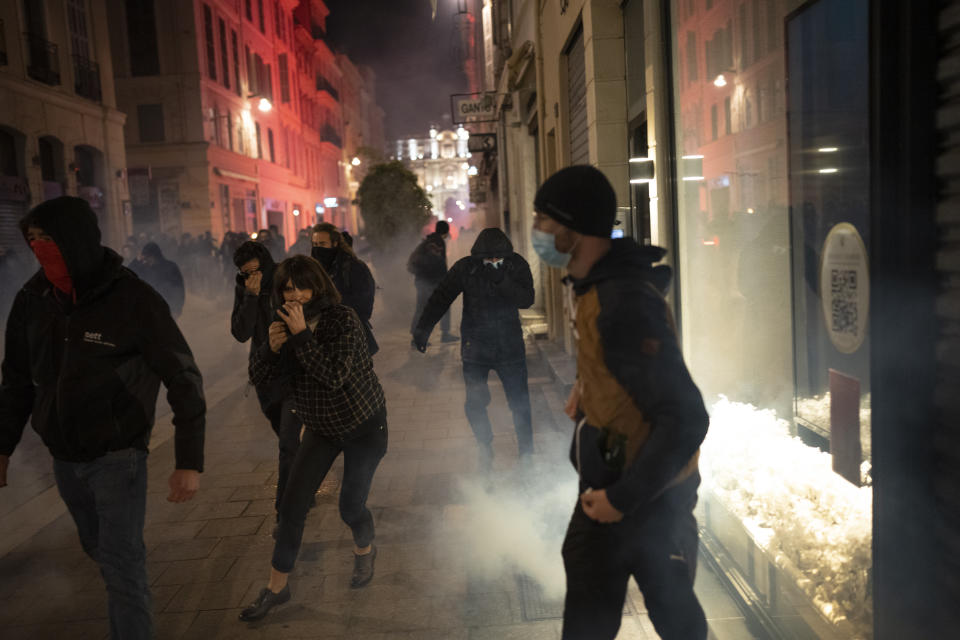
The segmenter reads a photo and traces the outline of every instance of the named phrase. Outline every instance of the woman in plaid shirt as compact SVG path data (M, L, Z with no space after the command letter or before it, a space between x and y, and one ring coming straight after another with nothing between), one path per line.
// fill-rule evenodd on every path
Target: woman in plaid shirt
M320 264L311 257L294 256L278 265L273 284L273 298L278 318L269 327L269 339L250 359L250 379L256 385L285 373L292 376L294 407L305 428L282 500L269 582L254 602L239 615L243 621L262 619L272 607L290 600L288 577L293 568L300 546L306 517L313 496L340 452L344 454L344 472L339 504L341 517L353 532L355 565L350 587L363 588L372 578L376 553L373 517L365 505L373 475L387 448L387 429L384 393L373 368L364 330L354 310L340 304L340 295Z

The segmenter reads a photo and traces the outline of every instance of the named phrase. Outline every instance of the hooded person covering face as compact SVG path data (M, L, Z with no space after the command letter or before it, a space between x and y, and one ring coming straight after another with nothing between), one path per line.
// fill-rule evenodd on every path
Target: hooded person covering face
M42 203L32 210L20 223L20 228L40 264L45 277L58 291L76 300L87 292L105 270L111 268L111 264L105 264L105 255L96 216L86 201L79 198L65 196ZM42 231L48 238L28 238L29 229Z
M169 502L184 502L196 494L203 465L205 406L201 376L187 344L162 297L123 265L120 255L101 245L96 215L82 198L60 197L38 205L21 221L20 228L42 266L18 291L7 320L0 392L0 488L6 485L7 468L28 420L51 453L56 486L75 522L82 547L99 564L108 596L111 637L153 637L149 583L146 571L146 550L142 538L146 508L148 451L160 384L164 384L173 415L176 466L169 478Z

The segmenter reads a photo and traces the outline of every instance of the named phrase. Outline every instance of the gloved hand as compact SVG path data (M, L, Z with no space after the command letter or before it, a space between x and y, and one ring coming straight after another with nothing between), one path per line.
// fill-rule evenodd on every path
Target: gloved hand
M430 335L422 331L415 331L413 335L413 341L414 345L419 352L425 353L429 336Z

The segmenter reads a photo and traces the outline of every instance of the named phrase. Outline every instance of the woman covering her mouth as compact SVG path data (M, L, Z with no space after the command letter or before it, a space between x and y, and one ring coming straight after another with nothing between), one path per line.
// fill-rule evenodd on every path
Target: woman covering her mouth
M373 516L365 506L373 475L387 448L386 401L370 357L365 332L356 312L340 303L340 295L320 264L311 257L295 256L283 261L277 268L273 284L273 297L279 319L269 326L269 339L250 360L250 380L256 385L277 376L292 375L293 405L305 428L280 506L279 520L268 585L240 615L241 621L261 620L272 607L290 600L288 581L300 548L306 516L314 495L337 457L344 454L344 468L339 505L341 517L353 532L355 563L350 586L354 588L364 587L373 577L375 556Z

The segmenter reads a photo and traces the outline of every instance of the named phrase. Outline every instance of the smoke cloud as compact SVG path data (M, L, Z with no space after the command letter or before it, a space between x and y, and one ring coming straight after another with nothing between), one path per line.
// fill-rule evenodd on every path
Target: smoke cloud
M562 598L566 587L561 548L569 518L578 495L577 477L570 465L540 463L528 468L522 466L493 480L474 478L462 480L459 489L464 500L468 525L464 548L468 550L468 569L479 577L489 579L511 574L523 574L541 587L544 598L553 600Z

